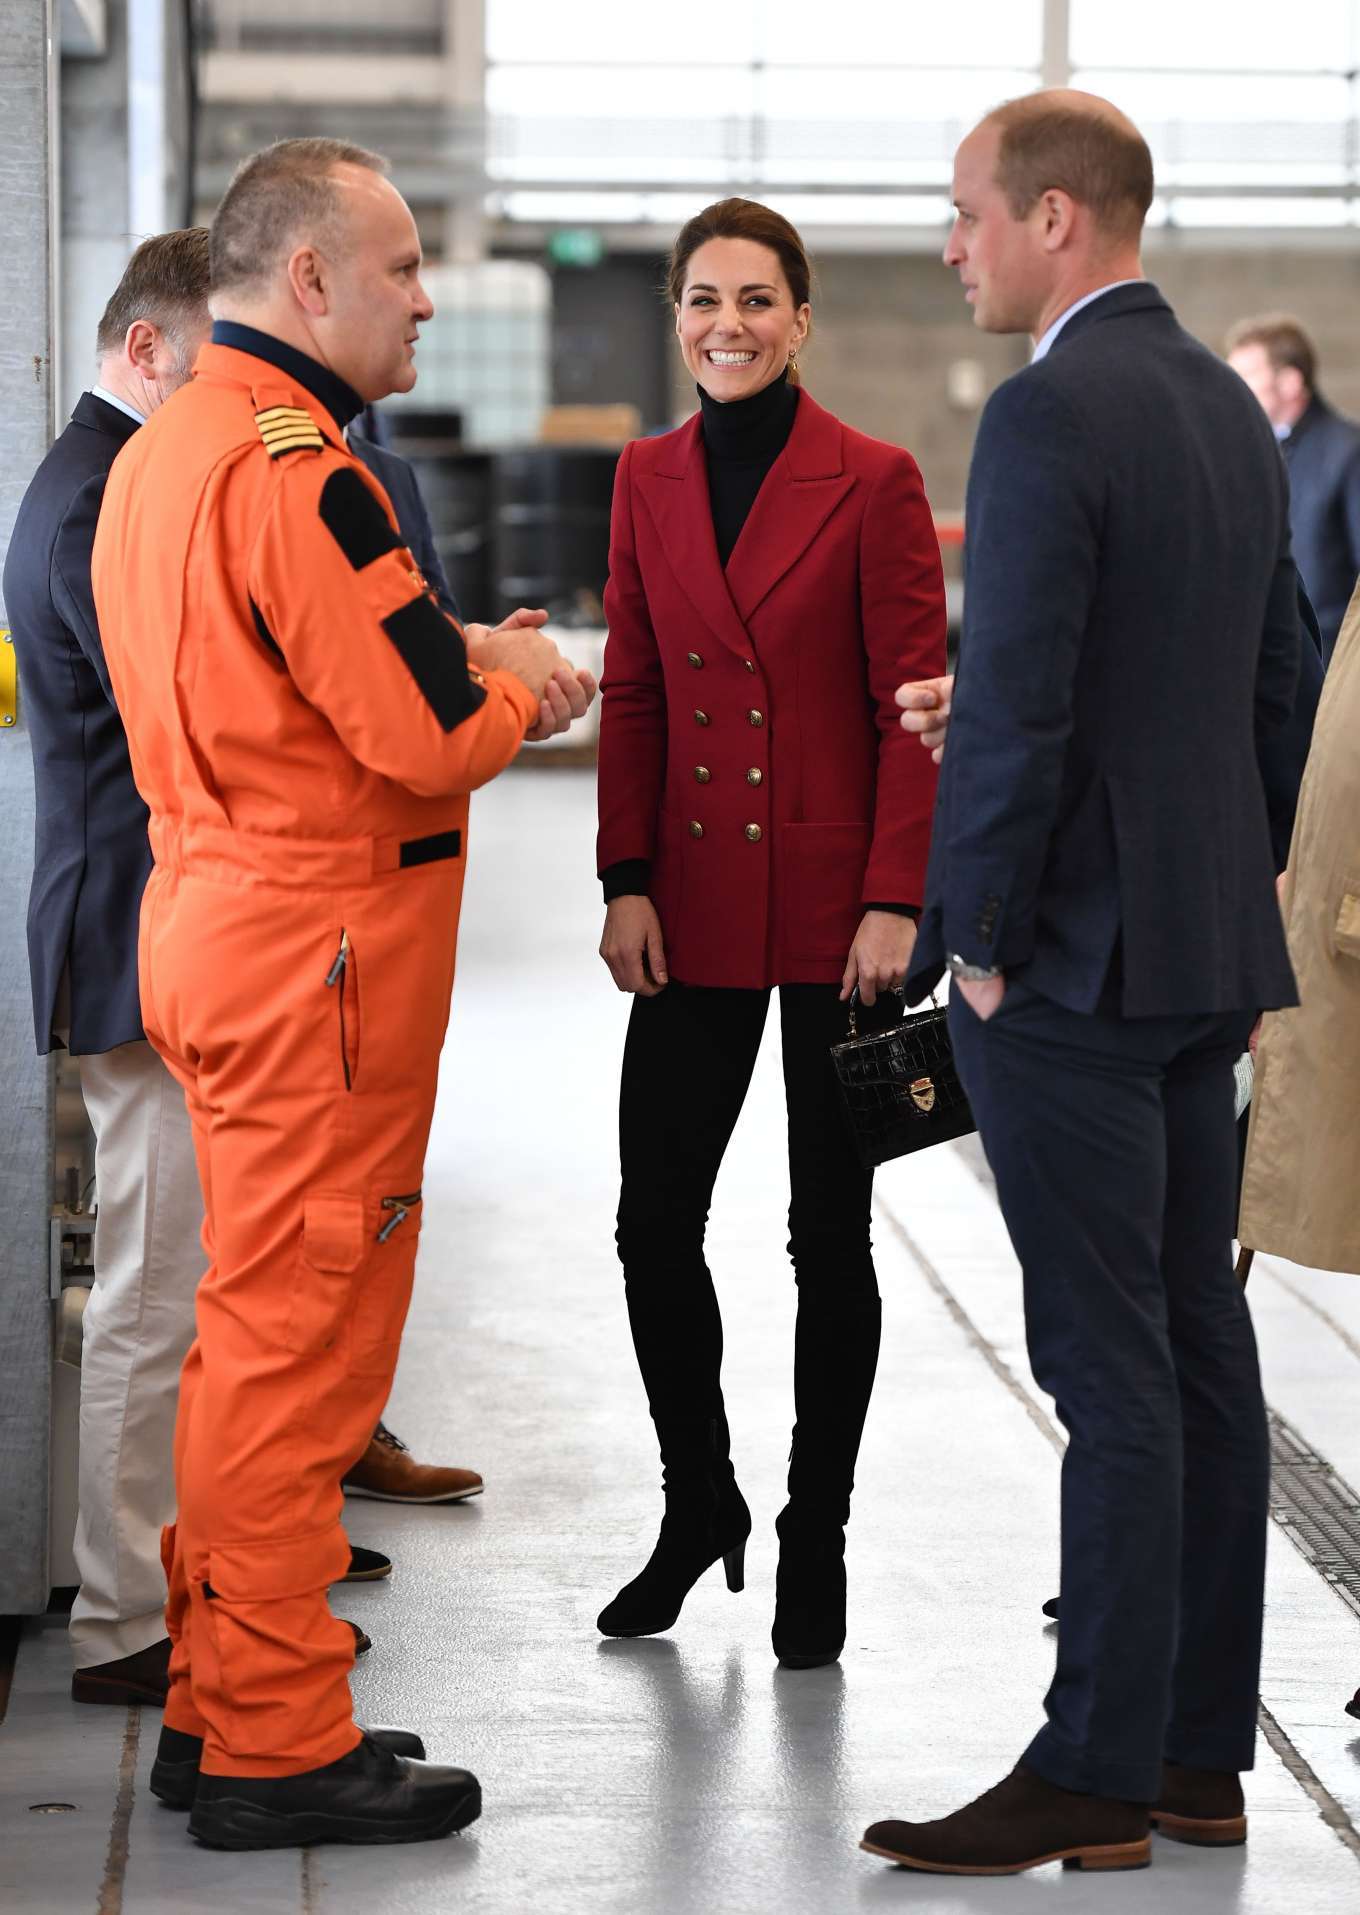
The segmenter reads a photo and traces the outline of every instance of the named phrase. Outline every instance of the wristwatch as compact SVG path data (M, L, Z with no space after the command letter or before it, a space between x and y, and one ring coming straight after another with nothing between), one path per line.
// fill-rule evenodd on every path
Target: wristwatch
M952 976L963 981L982 982L1002 976L1002 969L998 966L985 967L970 963L957 954L949 954L946 960L947 968Z

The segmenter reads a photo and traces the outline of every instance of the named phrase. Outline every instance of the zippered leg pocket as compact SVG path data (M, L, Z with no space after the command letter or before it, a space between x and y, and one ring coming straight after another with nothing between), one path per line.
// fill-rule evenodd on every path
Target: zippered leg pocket
M370 1249L363 1282L355 1294L350 1367L358 1375L386 1375L394 1371L410 1296L420 1229L422 1194L419 1188L411 1192L380 1197L377 1227L369 1220Z
M358 973L356 955L347 930L342 928L336 953L325 979L326 987L335 991L338 1005L339 1051L344 1086L347 1091L353 1091L358 1072L360 1036L360 1005Z

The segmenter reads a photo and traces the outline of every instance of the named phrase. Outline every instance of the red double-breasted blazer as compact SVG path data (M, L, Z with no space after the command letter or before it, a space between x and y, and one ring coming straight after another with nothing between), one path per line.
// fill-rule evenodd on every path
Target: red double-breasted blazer
M918 467L908 453L846 427L803 392L787 444L764 480L724 573L717 560L699 415L671 434L630 443L620 459L614 491L599 761L599 870L623 860L651 860L650 893L662 923L669 976L696 985L759 988L781 983L839 981L866 903L922 904L937 773L928 753L900 728L896 686L945 671L945 604L938 542Z

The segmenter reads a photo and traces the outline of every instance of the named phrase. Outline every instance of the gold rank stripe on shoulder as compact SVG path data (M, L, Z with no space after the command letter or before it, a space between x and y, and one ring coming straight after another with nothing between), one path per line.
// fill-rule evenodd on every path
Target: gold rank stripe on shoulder
M318 452L324 449L325 442L322 432L306 408L281 405L264 408L255 414L257 428L271 458L279 458L290 452L305 450Z

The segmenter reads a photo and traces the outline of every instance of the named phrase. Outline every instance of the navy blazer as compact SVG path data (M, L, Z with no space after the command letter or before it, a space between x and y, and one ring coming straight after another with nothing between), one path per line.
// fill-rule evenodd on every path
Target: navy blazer
M1109 1007L1127 1016L1188 1015L1281 1006L1297 1002L1274 887L1276 861L1256 738L1288 724L1295 707L1301 643L1283 461L1265 415L1237 374L1185 332L1152 284L1113 288L1069 319L1047 356L1006 381L991 397L981 419L967 490L964 629L920 932L908 985L915 1000L939 977L947 954L1003 970L1076 1013Z
M53 1023L62 973L69 973L71 1051L94 1054L143 1037L137 970L137 933L141 897L151 867L146 808L137 792L99 638L89 574L95 527L109 469L122 445L139 428L132 418L86 392L32 479L17 515L4 572L4 598L16 648L24 711L34 756L36 819L34 874L28 910L28 941L36 1039L40 1055L53 1048ZM458 616L409 463L355 434L352 446L387 490L402 534L443 607Z
M53 1048L53 1023L62 974L69 964L71 1049L99 1053L143 1036L135 957L140 897L151 868L146 809L134 785L123 727L116 712L97 627L89 572L95 528L109 468L138 423L87 392L36 471L19 508L4 570L4 597L17 657L21 699L34 757L36 822L34 869L27 924L36 1041L40 1055Z
M1290 485L1290 513L1294 554L1321 630L1324 661L1329 660L1360 571L1360 427L1334 410L1317 394L1282 444Z

